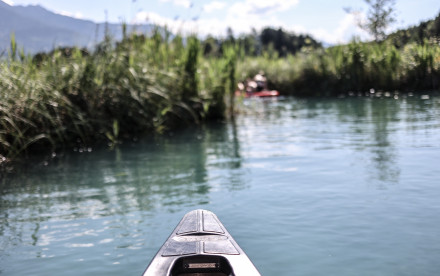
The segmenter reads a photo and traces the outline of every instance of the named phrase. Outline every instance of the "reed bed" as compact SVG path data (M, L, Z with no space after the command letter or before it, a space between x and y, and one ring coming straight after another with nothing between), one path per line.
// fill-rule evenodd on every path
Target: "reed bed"
M161 133L188 124L196 124L207 118L224 118L226 114L225 96L228 91L222 81L226 70L235 70L235 64L227 66L230 56L221 57L209 62L201 59L199 41L196 37L182 38L157 29L149 36L124 33L124 39L116 44L109 37L91 53L75 48L57 50L48 54L31 57L17 54L14 39L12 43L9 58L0 62L0 163L19 158L30 152L50 153L63 148L87 149L97 144L108 143L111 147L124 140L135 139L140 136L155 133Z
M221 120L234 114L236 82L253 76L263 70L267 76L269 88L276 89L285 95L306 96L334 96L350 92L360 94L367 93L371 89L387 91L411 91L438 90L440 77L440 45L427 41L422 44L407 44L401 49L387 43L363 43L355 41L348 44L327 48L304 48L298 53L281 58L275 52L267 51L258 56L246 56L242 45L230 43L222 46L221 56L203 57L200 41L196 36L187 37L175 36L162 29L157 29L149 35L127 34L124 29L124 39L116 43L108 36L92 53L76 48L59 49L47 54L29 57L19 50L12 37L9 57L0 61L0 164L10 160L14 160L31 152L49 153L65 148L87 149L97 144L107 143L112 147L124 140L132 140L147 134L163 133L186 124L197 124L204 120Z
M270 88L279 90L283 94L302 96L334 96L351 92L364 94L372 89L379 91L427 91L440 90L440 44L426 42L422 45L414 43L405 46L399 49L392 45L385 43L363 43L354 41L350 44L327 48L315 49L303 49L300 53L283 58L264 56L241 59L238 64L238 69L241 79L255 75L258 71L263 69L268 79Z

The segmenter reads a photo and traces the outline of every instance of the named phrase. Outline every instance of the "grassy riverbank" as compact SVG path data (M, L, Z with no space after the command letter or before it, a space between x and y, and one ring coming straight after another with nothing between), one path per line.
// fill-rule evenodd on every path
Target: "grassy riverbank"
M0 66L0 161L12 160L29 152L42 151L47 153L64 148L87 149L97 144L108 143L111 147L124 140L134 140L146 134L161 133L188 124L196 124L204 120L222 119L234 113L234 92L237 81L251 77L261 70L266 73L270 88L279 90L283 95L308 96L334 96L351 92L359 94L369 92L372 87L377 91L411 91L438 90L440 77L440 47L438 42L411 43L399 48L389 43L361 43L355 41L349 44L328 48L305 46L294 54L280 55L269 47L260 54L248 54L240 40L223 42L218 53L206 55L202 43L195 37L183 38L179 36L172 36L165 31L159 29L149 36L124 34L122 42L114 43L109 37L91 53L74 48L56 50L51 53L29 57L19 53L13 39L8 59L2 60Z
M112 146L123 140L132 139L151 133L159 133L187 124L195 124L207 118L222 118L225 114L226 107L224 99L231 92L231 86L227 83L235 83L235 51L227 50L223 56L209 62L201 59L199 39L193 37L184 39L178 35L173 37L158 30L149 37L141 35L124 35L124 41L115 44L109 39L100 44L93 53L74 49L55 50L53 53L29 57L19 53L13 39L8 59L0 62L0 161L12 160L28 152L40 151L49 152L62 148L88 148L97 144L107 143Z
M300 96L335 96L351 92L364 94L372 89L392 92L397 91L404 92L440 90L440 44L427 41L423 44L411 43L399 49L388 43L363 43L355 41L347 45L316 49L304 49L295 55L289 55L283 59L276 56L264 55L260 57L242 59L238 65L238 71L242 74L240 78L255 75L259 70L264 69L271 88L279 90L284 94Z

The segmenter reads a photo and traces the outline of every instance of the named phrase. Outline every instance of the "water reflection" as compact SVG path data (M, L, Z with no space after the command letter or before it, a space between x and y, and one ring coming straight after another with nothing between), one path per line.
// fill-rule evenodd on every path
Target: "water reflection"
M372 114L371 118L373 127L373 135L372 139L374 142L371 146L371 151L373 164L373 170L371 174L372 178L376 178L383 183L398 183L400 172L400 170L396 160L397 156L396 143L398 142L395 135L396 129L390 129L393 128L392 123L400 121L399 112L400 106L394 100L384 100L380 101L371 101L375 106L370 108L375 111L370 113Z
M7 176L1 179L0 238L2 250L7 250L21 244L47 246L55 236L58 242L62 240L68 241L80 236L97 236L96 231L105 231L113 227L126 230L127 235L132 235L139 223L144 223L145 217L157 211L175 212L187 208L203 206L211 201L211 193L221 190L238 190L246 188L245 171L240 170L241 166L240 148L236 125L217 124L194 129L165 138L153 138L140 144L124 145L110 152L106 149L95 150L91 153L81 153L67 154L54 160L50 165L24 169L22 173ZM89 232L88 222L83 225L68 225L65 221L100 220L107 217L113 218L108 224ZM40 229L43 222L62 222L63 230ZM69 243L70 248L93 246L97 242ZM133 222L126 214L139 214ZM109 238L101 243L113 240Z
M438 204L429 201L431 193L415 187L404 190L408 183L419 183L420 175L411 174L411 165L426 162L425 153L413 150L424 147L438 151L440 138L440 99L432 96L427 100L414 97L384 98L353 98L344 99L284 99L264 101L252 100L247 103L256 111L240 114L235 121L204 126L177 133L171 136L153 138L134 144L125 144L114 150L98 149L85 153L60 154L46 166L30 166L0 179L0 266L7 275L35 274L52 274L61 270L67 274L139 274L148 260L156 251L184 211L196 208L214 208L250 250L248 251L264 274L284 274L275 271L290 271L311 262L308 256L318 256L333 245L341 246L339 252L351 252L355 255L343 254L341 263L362 264L346 256L359 256L373 244L370 254L381 251L375 237L384 238L381 230L409 224L398 216L422 219L414 205L416 201L423 214L437 214ZM387 194L401 188L393 203L369 207L377 194ZM286 236L303 243L304 252L298 251L295 265L290 261L292 244L284 241ZM436 227L432 227L432 218L412 224L415 230L406 233L415 233L427 223L435 240ZM270 234L280 233L265 241L245 239L253 231ZM419 171L427 172L427 191L436 189L435 174L419 167ZM406 236L398 237L400 229L389 236L397 238L387 253L400 253L393 251ZM262 242L271 247L269 256L265 250L261 250ZM264 267L268 259L270 263L281 262L278 266ZM354 240L366 246L354 247L349 244ZM389 217L400 220L400 224L389 223ZM412 160L414 152L423 159ZM385 220L391 206L395 209ZM435 151L428 157L435 160ZM275 260L273 256L286 256ZM411 204L400 206L404 201Z
M287 147L289 143L303 149L312 146L315 151L326 151L344 149L352 150L359 159L352 162L354 166L362 166L369 176L369 182L379 189L384 189L389 184L398 183L401 174L398 149L403 145L405 134L408 130L415 132L424 129L429 138L429 130L435 131L440 128L440 113L438 108L440 101L438 97L432 96L428 100L418 97L401 96L396 98L391 97L373 98L356 97L341 99L283 99L279 101L261 102L258 110L265 111L259 120L268 122L263 127L280 125L284 134L276 133L285 137L283 147ZM269 102L271 109L266 110ZM247 120L241 124L250 124ZM347 173L352 169L346 167ZM254 120L253 115L248 120ZM258 103L253 103L254 108Z
M355 151L363 153L369 152L369 160L365 160L365 165L372 183L378 183L378 188L385 188L384 183L397 183L399 180L400 170L397 161L397 150L398 124L401 119L401 102L391 98L383 99L373 99L353 100L355 101L338 101L336 105L339 122L347 124L348 132L351 132L350 145Z

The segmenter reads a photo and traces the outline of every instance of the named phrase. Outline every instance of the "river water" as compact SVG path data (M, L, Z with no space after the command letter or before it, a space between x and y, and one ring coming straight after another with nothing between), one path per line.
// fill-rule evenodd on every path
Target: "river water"
M263 275L439 275L440 264L440 97L431 96L328 99L307 99L249 100L242 104L249 111L237 116L236 121L193 128L163 137L145 139L132 144L124 144L115 149L86 149L59 155L50 160L33 164L1 179L0 224L0 275L140 275L181 218L188 211L200 208L214 211Z

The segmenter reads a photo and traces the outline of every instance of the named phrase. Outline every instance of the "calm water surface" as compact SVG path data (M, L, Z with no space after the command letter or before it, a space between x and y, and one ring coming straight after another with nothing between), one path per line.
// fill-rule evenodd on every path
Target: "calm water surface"
M145 140L132 145L123 145L114 151L94 149L86 153L74 152L58 156L46 164L31 166L14 176L4 176L0 181L0 275L139 275L185 213L198 207L214 211L264 275L439 275L440 264L440 97L375 98L360 98L316 100L283 99L266 101L252 100L244 103L257 111L238 116L234 123L211 125L189 130L169 137Z

